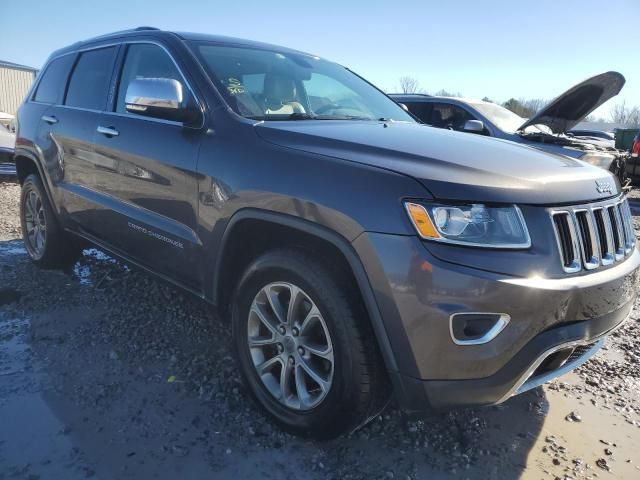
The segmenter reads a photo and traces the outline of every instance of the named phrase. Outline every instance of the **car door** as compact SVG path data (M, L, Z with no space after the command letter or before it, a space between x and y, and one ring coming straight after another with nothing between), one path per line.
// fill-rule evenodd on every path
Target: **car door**
M30 97L20 108L20 138L17 146L35 152L40 155L41 165L45 172L43 179L54 199L53 205L56 209L61 205L58 185L63 179L62 162L64 152L58 149L58 134L63 128L65 124L59 122L60 115L56 107L62 102L67 80L75 59L75 54L67 54L50 60L38 80ZM33 139L33 143L29 143L28 139Z
M165 48L156 43L137 42L124 45L114 90L115 94L109 110L102 113L96 127L94 176L92 187L108 206L101 214L98 236L112 248L159 273L167 275L188 287L197 288L201 246L196 230L197 186L195 171L202 130L195 128L187 128L180 122L151 116L144 112L137 113L128 110L125 103L128 88L134 79L169 79L178 81L183 91L185 104L194 103L196 99L177 63Z
M49 156L49 162L56 165L59 179L57 186L60 192L60 203L67 217L72 223L72 227L89 234L95 233L100 221L98 217L105 204L98 201L92 189L96 173L95 165L94 144L99 117L106 104L118 47L114 46L106 46L83 51L76 56L69 78L62 104L53 106L43 118L51 127L51 136L54 147L55 156Z

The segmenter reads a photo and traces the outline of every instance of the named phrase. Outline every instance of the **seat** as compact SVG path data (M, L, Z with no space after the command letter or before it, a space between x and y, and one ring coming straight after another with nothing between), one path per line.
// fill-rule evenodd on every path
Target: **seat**
M265 114L269 115L273 114L278 115L284 115L296 113L306 113L304 108L301 103L297 100L297 94L295 81L293 79L276 75L269 75L265 75L264 86Z
M431 125L435 127L441 128L445 127L443 123L442 114L440 110L434 109L432 115L432 120Z

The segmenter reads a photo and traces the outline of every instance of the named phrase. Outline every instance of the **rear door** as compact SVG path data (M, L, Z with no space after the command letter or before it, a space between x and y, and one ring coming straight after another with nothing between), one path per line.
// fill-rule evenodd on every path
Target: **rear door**
M60 198L58 184L63 180L61 159L64 152L58 149L57 139L58 133L63 126L56 115L56 106L61 103L69 74L75 58L75 54L67 54L53 59L49 62L40 76L31 97L21 106L18 114L19 124L18 135L16 147L30 151L40 157L42 168L46 171L43 180L53 197L53 205L57 210L60 205Z
M128 112L125 106L125 98L128 86L132 80L142 78L178 80L184 88L185 102L196 102L195 96L177 63L166 48L156 43L137 42L124 45L114 90L115 94L109 109L100 115L98 124L92 128L99 131L95 139L95 160L92 187L106 207L101 213L98 236L113 248L160 273L165 274L189 287L198 288L198 274L200 267L201 244L196 233L197 179L195 172L198 152L203 133L201 129L185 128L181 123Z
M75 228L90 234L95 234L100 223L99 214L104 207L95 197L93 186L97 175L93 143L95 139L99 117L106 104L118 47L108 46L83 51L78 54L71 72L62 105L56 105L48 112L44 121L51 124L52 136L58 158L49 160L57 164L60 178L59 185L62 198L61 205L65 209Z

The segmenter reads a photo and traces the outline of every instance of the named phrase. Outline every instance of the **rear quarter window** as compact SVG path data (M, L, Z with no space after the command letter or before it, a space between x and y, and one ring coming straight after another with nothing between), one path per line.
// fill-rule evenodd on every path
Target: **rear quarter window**
M95 110L103 110L106 104L116 53L116 47L107 47L81 53L71 75L64 105Z
M68 76L75 55L66 55L52 60L46 68L38 85L33 100L44 103L57 103L62 97Z

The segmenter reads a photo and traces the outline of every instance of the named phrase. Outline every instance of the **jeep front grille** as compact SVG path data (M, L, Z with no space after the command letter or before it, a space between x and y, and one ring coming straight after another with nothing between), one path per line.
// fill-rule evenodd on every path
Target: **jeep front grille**
M608 203L591 206L570 207L559 209L554 209L551 213L563 270L568 273L575 273L584 269L591 270L620 261L633 251L636 242L631 213L627 199L623 199Z

